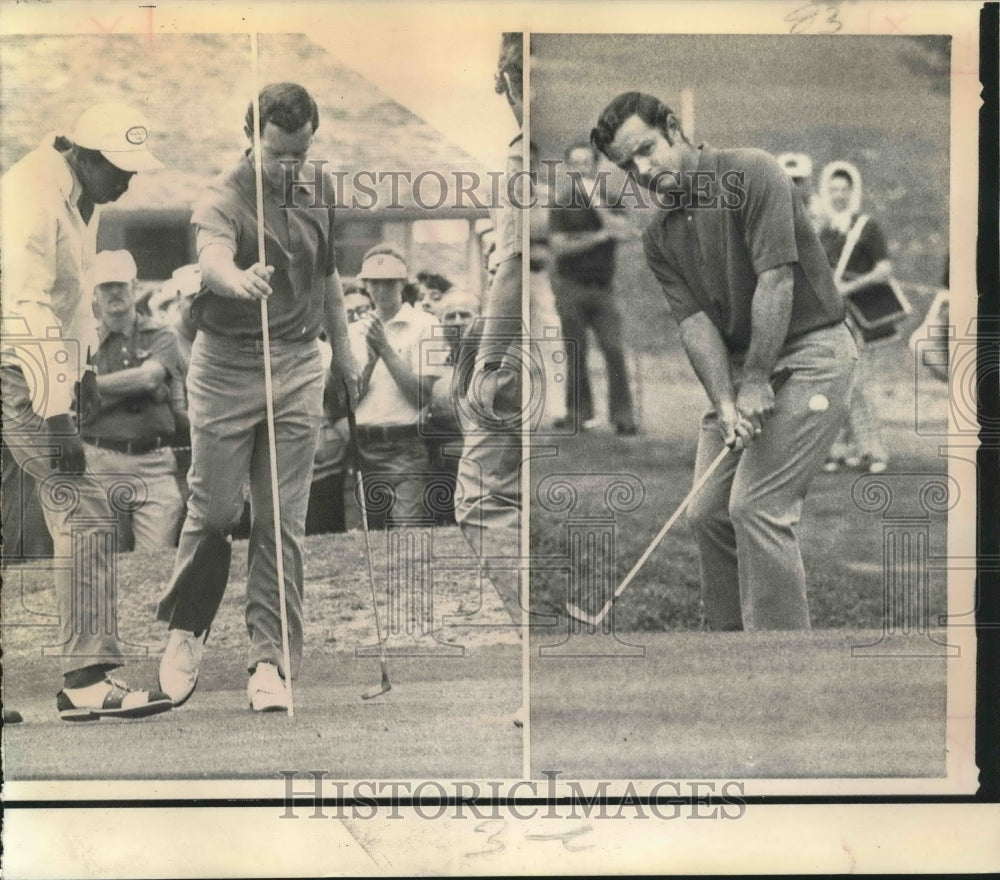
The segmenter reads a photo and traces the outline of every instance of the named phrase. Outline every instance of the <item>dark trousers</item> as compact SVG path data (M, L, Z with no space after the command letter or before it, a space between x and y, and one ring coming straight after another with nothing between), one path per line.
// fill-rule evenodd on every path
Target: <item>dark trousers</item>
M554 273L552 279L556 308L560 318L563 337L572 343L575 353L571 349L566 388L566 405L568 417L581 423L594 417L593 399L587 367L587 328L592 328L605 360L607 370L610 420L618 426L632 426L634 422L633 406L622 341L622 321L611 285L585 284Z

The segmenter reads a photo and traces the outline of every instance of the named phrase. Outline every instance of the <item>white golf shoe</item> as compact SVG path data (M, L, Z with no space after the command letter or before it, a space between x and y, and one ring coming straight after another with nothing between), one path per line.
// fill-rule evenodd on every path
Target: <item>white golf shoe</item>
M263 712L286 711L290 708L290 699L288 690L275 665L265 662L259 662L248 683L247 692L251 707L256 712Z
M175 707L182 705L192 694L197 684L200 665L208 632L204 631L200 636L186 630L174 629L169 631L168 642L160 663L159 672L159 688L169 696Z

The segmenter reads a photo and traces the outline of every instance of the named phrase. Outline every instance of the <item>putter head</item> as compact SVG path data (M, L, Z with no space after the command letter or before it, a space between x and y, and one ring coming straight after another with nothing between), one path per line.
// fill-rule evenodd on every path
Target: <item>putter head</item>
M382 672L382 677L380 687L364 693L360 696L364 700L369 700L386 693L391 690L392 686L388 674L387 670L383 665Z
M595 628L599 622L595 615L588 614L577 606L571 603L567 603L566 608L567 613L573 618Z

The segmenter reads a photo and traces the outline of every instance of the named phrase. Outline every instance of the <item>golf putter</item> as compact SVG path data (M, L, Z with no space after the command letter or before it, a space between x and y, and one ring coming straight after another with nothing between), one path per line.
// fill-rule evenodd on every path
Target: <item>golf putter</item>
M619 585L597 614L590 615L578 606L568 602L566 608L568 614L575 619L594 627L598 626L610 610L613 604L629 585L678 519L683 515L690 503L716 470L730 451L731 447L724 447L703 473L695 482L690 490ZM790 369L784 368L772 375L771 385L775 393L786 383L791 374Z
M356 488L359 500L362 524L365 542L369 584L373 606L381 671L381 682L379 687L365 692L360 696L364 700L369 700L388 692L392 687L388 672L388 665L381 630L373 565L362 470L355 413L350 405L350 397L348 393L348 410L347 414L352 455L355 472Z

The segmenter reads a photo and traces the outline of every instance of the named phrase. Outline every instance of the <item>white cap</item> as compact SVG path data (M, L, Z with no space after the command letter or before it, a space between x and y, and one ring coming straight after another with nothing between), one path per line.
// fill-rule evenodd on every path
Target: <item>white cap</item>
M146 144L150 132L145 116L122 102L108 102L92 106L79 117L71 139L76 144L81 147L100 151L105 158L119 169L130 172L148 171L163 167L163 163L150 153Z
M369 280L405 280L409 277L406 263L397 255L389 253L377 253L367 257L364 261L361 270L358 274L358 279Z
M106 283L118 282L123 283L130 283L137 278L137 266L130 252L126 250L118 250L116 251L102 251L96 254L91 274L94 287Z
M807 178L811 176L812 172L812 161L808 155L801 153L783 153L777 157L777 161L784 169L789 176L793 178Z

